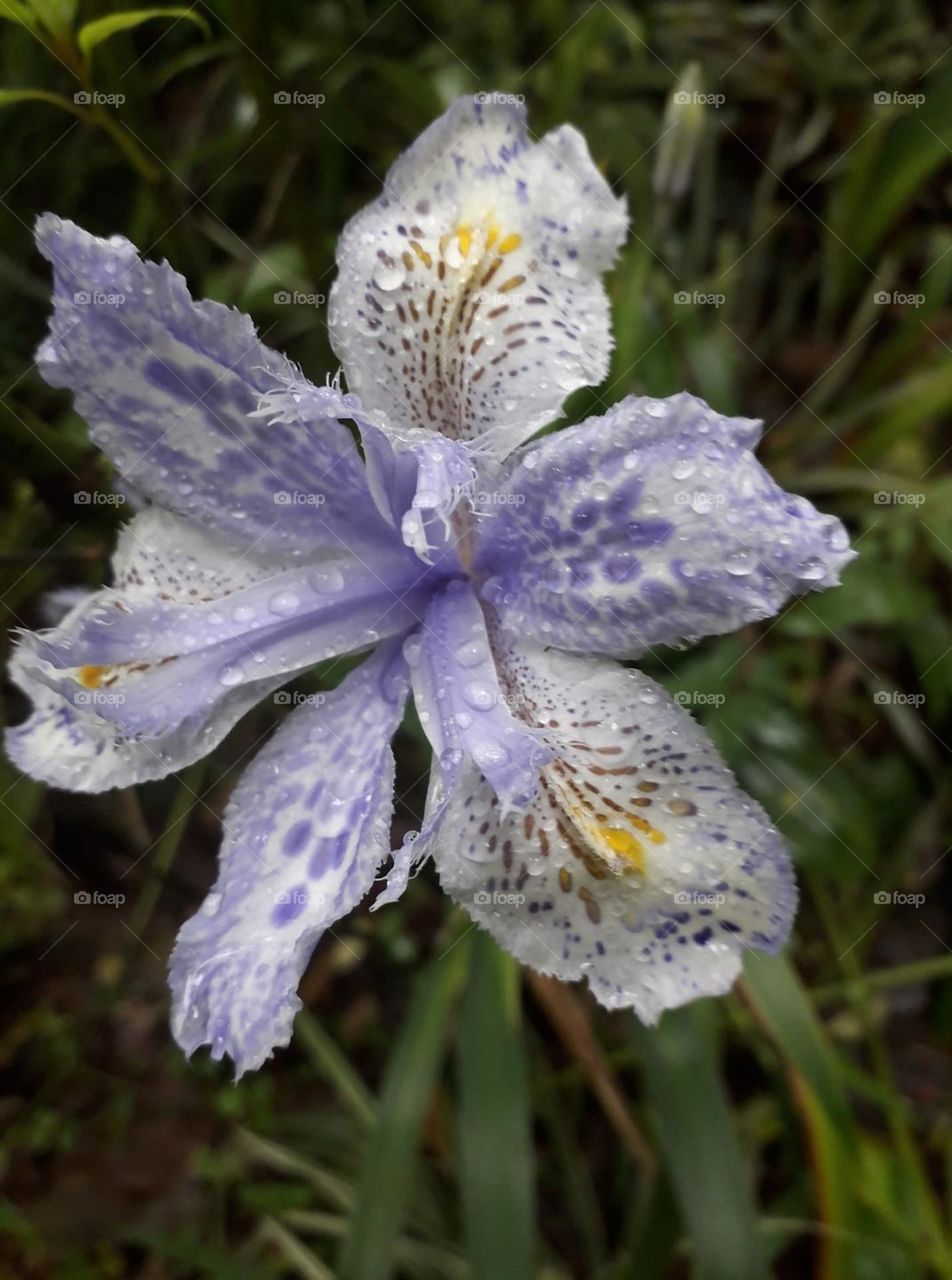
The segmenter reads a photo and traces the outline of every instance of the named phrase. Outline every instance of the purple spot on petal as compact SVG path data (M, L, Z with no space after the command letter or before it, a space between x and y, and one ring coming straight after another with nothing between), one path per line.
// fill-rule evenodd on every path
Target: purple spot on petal
M282 850L285 855L292 856L299 854L305 846L312 831L312 823L307 820L301 820L294 824L285 835L282 845Z

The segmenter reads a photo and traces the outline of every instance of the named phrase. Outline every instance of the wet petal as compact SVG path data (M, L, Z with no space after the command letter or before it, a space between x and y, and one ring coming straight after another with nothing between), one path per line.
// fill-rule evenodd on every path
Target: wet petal
M565 125L533 143L527 132L524 109L490 94L460 99L424 132L388 172L383 195L349 222L338 245L339 275L330 295L330 334L351 388L370 409L382 410L395 427L433 429L455 438L481 441L495 453L503 455L555 417L570 390L600 381L606 375L611 347L609 307L600 276L611 265L628 225L624 202L613 195L576 130Z
M294 1015L302 1004L295 991L312 952L325 931L363 899L389 849L394 769L390 740L402 715L408 684L399 644L385 644L320 704L304 704L291 713L242 778L226 810L219 877L200 911L182 927L170 965L174 1036L187 1054L208 1043L216 1060L228 1053L238 1073L259 1067L277 1047L289 1043Z
M287 570L274 560L241 553L168 514L154 509L141 514L122 532L115 560L116 585L87 597L55 629L23 635L11 673L36 704L35 715L8 735L8 750L25 772L71 789L94 791L162 776L209 752L245 710L296 672L326 658L367 647L385 636L404 633L422 617L427 590L420 580L420 563L404 550L402 573L385 579L358 560L321 560Z
M806 499L784 492L752 456L761 423L719 415L702 401L685 393L663 400L630 396L603 416L551 436L521 452L485 496L476 567L486 581L484 591L509 630L569 649L635 657L650 647L719 634L773 615L792 595L836 585L841 568L855 557L841 521L818 512Z
M420 832L410 835L395 854L386 887L375 902L375 908L399 898L413 869L429 855L430 845L461 779L466 761L471 761L488 783L505 811L526 808L538 790L542 768L552 757L539 732L512 712L519 694L501 683L483 613L470 585L458 579L448 584L431 601L419 631L407 639L404 652L410 664L415 708L433 751L425 813Z
M216 302L191 300L184 279L167 265L141 261L134 246L120 236L102 239L48 213L37 222L37 245L54 267L54 309L49 332L37 355L38 368L51 385L69 388L96 444L113 459L124 482L159 504L238 542L255 540L258 548L293 554L323 546L371 550L392 540L370 500L364 470L350 434L340 420L347 417L345 398L336 387L314 388L311 420L269 423L255 415L261 396L300 377L292 364L260 343L250 318Z
M538 734L513 712L513 702L520 695L501 682L482 611L470 584L456 579L435 595L429 605L419 635L408 640L406 648L411 667L414 697L423 727L431 741L437 760L458 750L469 757L490 783L505 810L525 807L538 789L541 768L551 756Z
M428 563L440 560L445 564L453 555L451 516L461 501L475 490L476 462L467 446L430 431L392 427L381 414L366 410L355 395L345 397L348 413L359 431L365 455L367 483L378 512L400 536L402 542ZM319 424L323 407L319 389L306 382L298 382L269 394L263 399L260 413L272 420L314 421Z
M595 996L608 1007L632 1007L642 1020L653 1023L662 1011L700 996L724 993L737 976L745 947L775 951L787 938L796 905L796 890L783 841L760 807L742 792L700 726L647 676L601 659L585 659L526 645L508 658L508 670L557 756L544 771L542 790L526 812L503 817L491 789L470 766L447 805L432 850L442 883L453 898L522 962L565 979L586 978Z

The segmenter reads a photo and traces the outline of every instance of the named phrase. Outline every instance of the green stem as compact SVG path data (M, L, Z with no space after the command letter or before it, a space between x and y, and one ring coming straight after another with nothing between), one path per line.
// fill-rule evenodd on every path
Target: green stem
M200 762L182 773L176 795L169 813L165 830L155 846L150 872L140 892L133 911L129 927L139 938L144 934L177 852L191 812L200 799L198 794L204 770L204 762Z
M888 969L875 970L864 975L861 985L873 990L882 990L929 981L934 979L952 976L952 954L936 956ZM809 993L816 1004L825 1004L853 997L858 989L852 979L841 982L829 983L815 988Z

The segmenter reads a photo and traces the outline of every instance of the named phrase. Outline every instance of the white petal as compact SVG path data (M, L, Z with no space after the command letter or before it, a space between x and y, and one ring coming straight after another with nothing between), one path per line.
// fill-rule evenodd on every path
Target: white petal
M580 133L566 125L534 143L528 135L523 108L498 101L495 94L460 99L409 148L388 173L383 195L348 223L338 246L339 275L331 294L329 318L332 340L349 382L368 408L382 410L394 426L433 429L459 439L481 439L497 454L505 454L555 417L570 390L600 381L606 375L611 345L608 302L599 276L610 266L628 225L625 208L595 167Z
M509 673L558 756L543 772L543 791L526 813L503 818L491 788L469 767L446 811L432 852L445 889L522 962L565 979L587 978L595 996L608 1007L632 1007L645 1022L654 1022L664 1009L728 989L738 972L744 948L776 950L787 937L796 903L796 891L782 839L759 806L742 792L700 726L647 677L609 662L527 647L508 661Z

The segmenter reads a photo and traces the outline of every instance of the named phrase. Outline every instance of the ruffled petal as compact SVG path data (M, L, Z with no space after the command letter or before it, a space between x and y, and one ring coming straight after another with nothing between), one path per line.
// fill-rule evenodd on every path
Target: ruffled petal
M585 659L526 645L508 657L508 672L524 695L534 723L545 728L556 757L544 771L542 790L527 811L504 817L490 787L470 765L446 807L432 850L443 887L520 961L564 979L586 978L594 994L606 1007L632 1007L641 1019L652 1024L662 1011L701 996L725 993L737 975L745 948L775 951L787 938L796 906L796 888L782 839L759 806L742 792L703 730L650 678L602 659Z
M382 415L365 409L355 394L344 397L348 413L359 431L365 457L367 484L378 512L420 558L429 563L441 562L447 572L451 561L458 568L459 558L454 556L451 516L463 499L473 496L477 464L465 443L453 441L431 431L397 428L388 424ZM302 380L264 396L259 412L271 421L313 421L319 425L323 411L322 390Z
M495 454L505 454L555 417L569 391L600 381L607 373L611 344L609 306L600 276L611 265L628 226L624 201L615 196L593 163L581 134L565 125L533 143L528 136L524 109L491 94L458 99L390 168L381 197L351 220L340 239L337 257L339 275L330 293L330 335L350 386L369 408L383 411L395 427L436 430L454 438L480 441Z
M520 695L500 679L482 610L468 582L453 580L433 596L418 632L406 639L404 651L410 666L414 700L421 724L434 752L423 824L419 832L409 835L395 856L386 887L375 902L375 908L399 898L413 868L429 855L431 840L440 827L446 809L459 784L466 760L473 763L500 802L503 813L527 808L538 790L543 767L553 758L539 731L518 717L511 708Z
M729 631L772 615L793 595L836 585L841 568L855 557L841 521L820 513L805 499L782 491L751 453L761 431L759 421L722 416L686 392L665 400L629 397L607 413L522 450L484 496L475 569L484 580L484 593L508 629L567 649L633 657L658 644L675 644Z
M472 760L493 788L504 810L525 808L537 791L541 769L552 756L539 734L515 714L511 705L519 695L500 680L481 608L469 584L457 579L435 594L428 607L419 634L406 642L406 653L411 665L414 697L423 726L439 761L447 752L459 751Z
M101 239L53 215L45 213L37 222L37 244L54 269L54 310L48 335L38 351L37 366L51 385L69 388L96 444L114 461L124 482L160 505L239 543L255 541L257 548L294 554L323 547L371 551L392 541L392 534L369 500L366 476L351 436L341 420L349 416L346 399L337 387L313 388L310 421L286 421L270 425L255 414L262 396L301 377L292 364L260 343L250 318L217 302L192 300L183 278L167 265L141 261L133 244L119 236Z
M88 596L54 629L22 636L12 669L13 677L35 702L35 715L8 734L8 751L24 771L60 786L94 791L162 776L209 752L246 708L300 670L326 658L367 647L383 637L404 633L422 617L427 593L417 560L402 548L399 561L373 568L348 558L319 560L287 570L274 560L237 551L174 516L153 509L139 515L121 534L115 560L116 585Z
M182 927L170 964L173 1034L187 1055L207 1043L215 1060L228 1053L239 1075L262 1064L278 1046L289 1044L294 1016L302 1004L295 991L312 952L325 931L365 897L388 850L395 767L389 741L400 720L409 682L398 644L389 641L319 704L304 704L291 713L242 778L226 810L219 877L199 912Z

